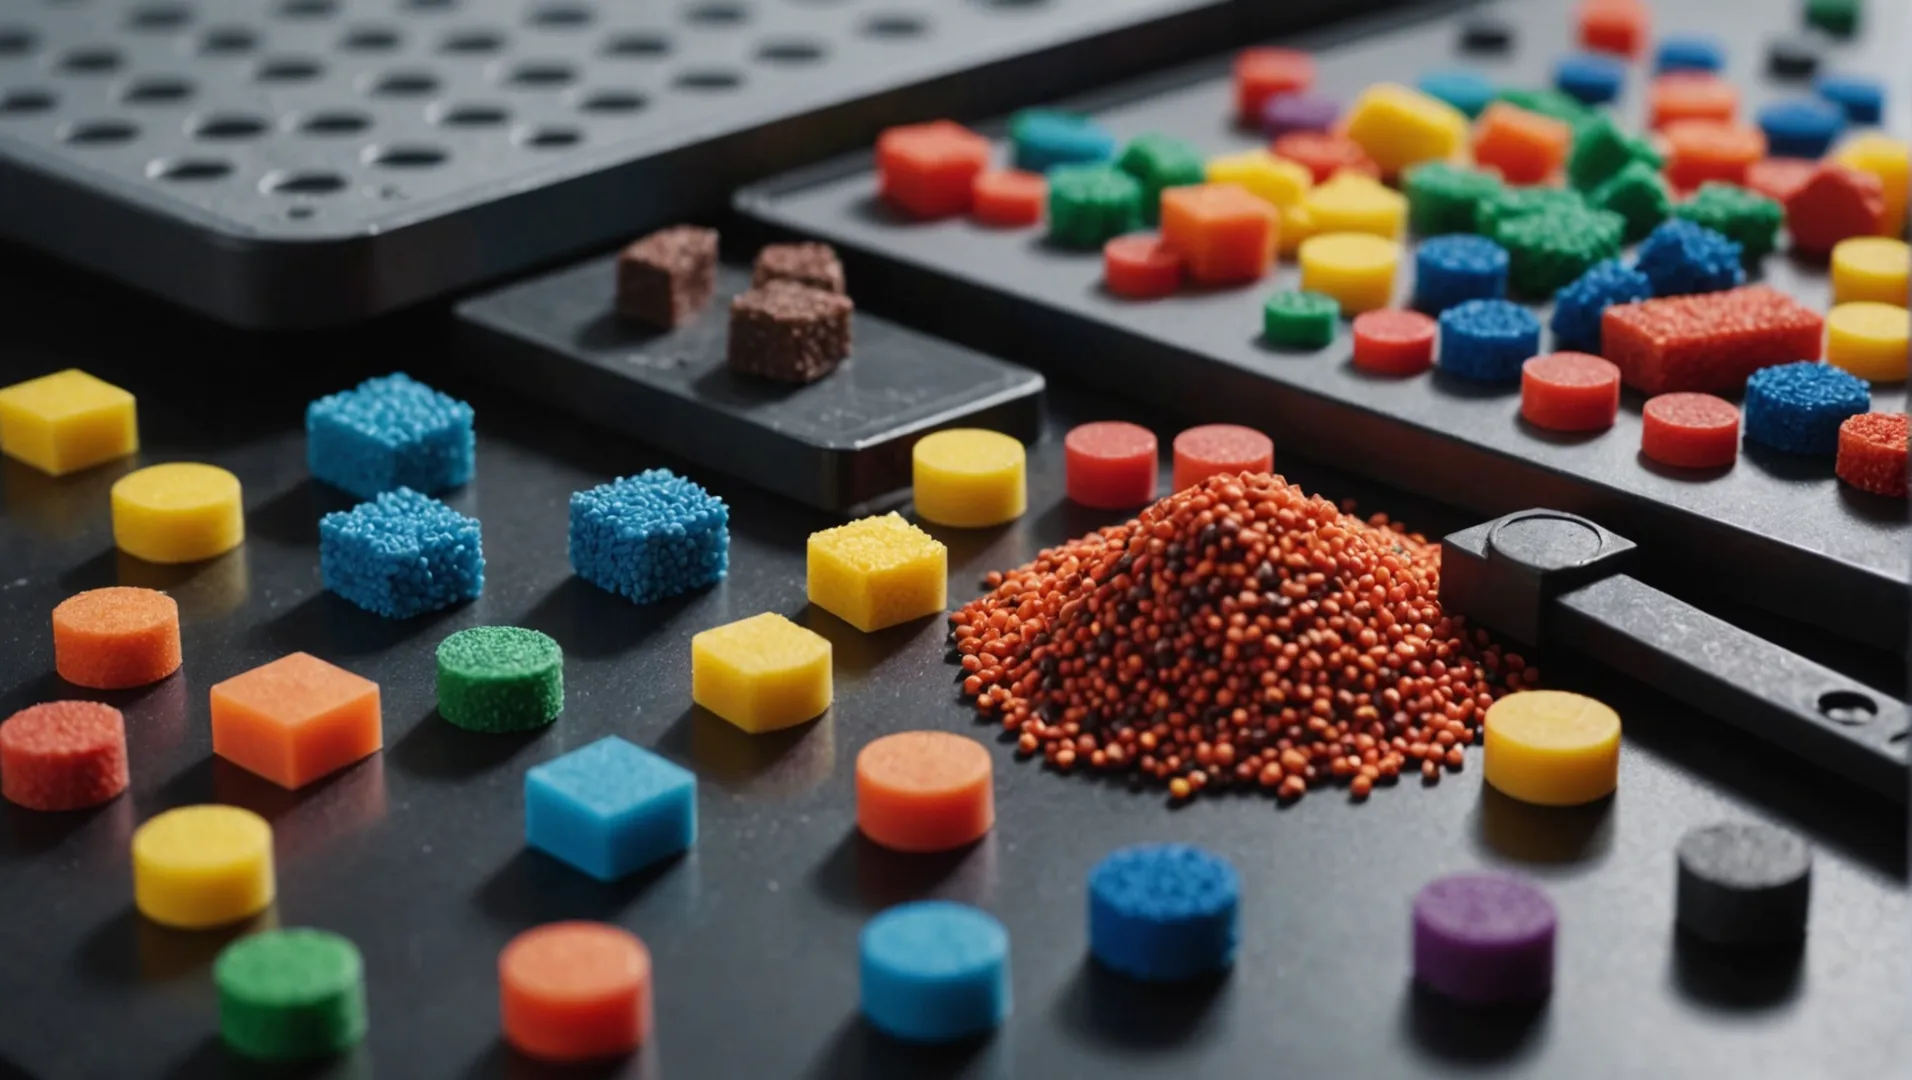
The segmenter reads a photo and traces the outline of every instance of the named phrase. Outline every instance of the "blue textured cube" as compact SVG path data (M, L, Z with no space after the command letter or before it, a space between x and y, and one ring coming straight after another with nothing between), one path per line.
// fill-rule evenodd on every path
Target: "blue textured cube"
M1541 327L1537 318L1525 307L1505 300L1472 300L1447 310L1440 315L1440 371L1456 377L1483 382L1510 382L1519 380L1523 363L1538 354Z
M1758 123L1767 140L1768 153L1775 157L1817 158L1826 154L1845 128L1845 113L1839 106L1825 100L1803 98L1770 103L1759 110Z
M1225 971L1234 961L1238 937L1239 883L1236 871L1224 858L1185 844L1144 844L1119 849L1103 859L1088 876L1090 953L1103 965L1134 978L1153 981L1186 980Z
M1725 55L1723 45L1713 37L1701 35L1676 35L1665 38L1657 49L1655 66L1658 73L1677 71L1693 71L1716 72L1723 68Z
M663 469L653 469L572 495L570 502L569 557L576 574L595 585L639 603L649 603L723 580L728 568L728 513L726 504L695 483Z
M1647 276L1614 258L1596 264L1574 281L1556 293L1550 325L1558 347L1600 354L1602 347L1602 316L1609 306L1639 302L1653 297L1653 286Z
M525 778L527 844L601 881L614 881L690 849L696 838L696 779L690 771L616 736L608 736L529 770Z
M1616 99L1622 90L1627 70L1625 62L1618 58L1598 53L1579 53L1566 55L1556 64L1555 83L1557 89L1584 104L1593 105L1608 103Z
M1435 315L1468 300L1496 300L1505 298L1510 259L1507 251L1500 244L1484 237L1466 234L1455 234L1428 238L1417 249L1415 259L1414 308Z
M472 407L399 373L365 381L352 390L330 395L309 404L306 415L308 467L315 477L364 499L402 487L437 495L469 482L474 470L475 442Z
M1716 231L1683 218L1673 218L1656 227L1636 251L1635 268L1649 279L1657 297L1720 291L1737 287L1745 282L1742 246Z
M324 587L360 607L387 618L402 619L444 608L480 596L485 582L480 523L427 496L403 487L348 510L326 514L320 521L320 569Z
M1849 417L1870 411L1869 383L1833 365L1815 361L1800 361L1761 369L1748 378L1743 403L1743 428L1746 440L1791 453L1829 458L1837 455L1839 426Z
M1099 124L1085 116L1051 109L1029 109L1013 114L1009 124L1009 132L1013 145L1013 160L1016 168L1041 173L1061 165L1102 163L1113 158L1116 148L1116 138Z
M1816 79L1815 90L1819 95L1843 110L1848 121L1855 124L1879 124L1882 120L1884 101L1884 86L1876 79L1853 74L1827 73Z
M949 901L918 901L891 907L868 922L859 937L860 1008L868 1023L896 1039L920 1043L949 1042L989 1032L1002 1024L1011 1010L1008 933L996 918L978 909Z

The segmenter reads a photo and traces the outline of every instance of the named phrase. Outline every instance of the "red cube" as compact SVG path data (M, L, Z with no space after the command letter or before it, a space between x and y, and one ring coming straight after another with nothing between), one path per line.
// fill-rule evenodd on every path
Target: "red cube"
M971 207L975 179L988 166L991 146L985 138L952 121L936 121L890 128L879 136L876 151L880 193L887 202L918 218L933 219L966 213Z

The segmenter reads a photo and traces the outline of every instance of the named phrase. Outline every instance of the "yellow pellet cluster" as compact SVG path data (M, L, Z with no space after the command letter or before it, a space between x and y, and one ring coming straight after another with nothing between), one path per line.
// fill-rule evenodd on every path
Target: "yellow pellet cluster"
M1912 143L1875 133L1856 136L1839 148L1832 157L1835 162L1860 171L1871 173L1881 181L1885 212L1880 232L1883 236L1898 237L1903 235L1907 219L1909 197L1912 193Z
M1233 183L1279 209L1298 203L1312 186L1312 178L1307 168L1295 162L1277 157L1265 148L1211 158L1206 165L1206 178L1209 183Z
M268 907L276 895L271 828L261 816L241 808L219 805L200 805L173 809L150 819L135 832L132 842L135 900L138 910L154 922L182 929L200 929L231 924L253 916Z
M1347 117L1346 135L1364 149L1388 176L1393 176L1410 166L1424 161L1451 158L1465 147L1469 124L1464 114L1440 100L1398 84L1384 83L1371 86L1356 101Z
M832 649L828 640L778 614L769 612L698 633L692 640L692 700L749 734L756 734L794 726L817 717L830 707L832 696Z
M809 601L867 633L945 610L947 602L947 551L944 545L893 512L811 534L807 546L807 588Z
M75 368L0 389L0 451L51 476L62 476L137 452L139 442L134 395Z
M1315 231L1319 233L1353 232L1371 234L1390 239L1398 239L1405 229L1408 207L1406 198L1371 177L1352 172L1342 172L1308 192L1303 201Z
M125 553L152 563L175 564L207 560L231 550L244 541L244 522L241 486L234 474L215 466L193 463L173 463L144 468L119 479L110 490L115 544Z
M1908 265L1912 260L1912 251L1904 241L1886 237L1855 237L1837 243L1831 254L1831 274L1834 305L1863 300L1906 307L1908 303Z
M1856 301L1836 305L1827 315L1826 359L1830 363L1864 379L1876 382L1903 382L1908 376L1908 340L1912 333L1912 314L1904 307L1868 301Z
M1620 716L1604 703L1582 695L1560 691L1541 690L1513 693L1492 704L1484 719L1484 776L1489 784L1513 798L1538 805L1569 806L1592 802L1611 794L1617 786L1621 728Z
M1299 250L1303 289L1331 296L1339 302L1344 315L1352 315L1389 306L1392 297L1401 248L1397 242L1367 233L1340 232L1318 234L1303 242Z
M916 513L926 521L954 527L987 527L1016 519L1026 510L1026 454L1021 442L1003 433L977 429L950 429L925 436L913 448L913 494Z

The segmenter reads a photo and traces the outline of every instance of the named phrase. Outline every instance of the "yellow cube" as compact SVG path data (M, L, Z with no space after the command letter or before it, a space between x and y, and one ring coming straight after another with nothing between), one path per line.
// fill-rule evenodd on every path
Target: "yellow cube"
M1303 201L1315 231L1323 233L1343 232L1366 233L1390 239L1398 239L1405 229L1408 207L1406 198L1371 177L1344 171L1308 192Z
M956 527L987 527L1016 519L1026 510L1025 450L1019 440L998 432L975 429L950 429L926 436L913 447L913 493L916 511L925 521Z
M1277 157L1265 148L1221 156L1210 159L1206 166L1206 181L1212 184L1234 183L1278 209L1298 203L1312 186L1312 177L1308 169L1298 163Z
M765 613L696 634L692 640L692 694L694 702L748 733L756 734L787 728L815 718L829 708L832 698L832 650L829 641L777 614Z
M135 396L78 369L71 369L0 389L0 451L52 476L61 476L133 453L139 448Z
M1857 136L1839 148L1832 159L1842 165L1877 176L1881 181L1885 212L1880 232L1882 236L1897 237L1903 235L1907 219L1909 197L1912 193L1912 144L1880 134L1874 133Z
M215 466L193 463L171 463L144 468L119 479L110 490L115 541L121 551L149 562L167 564L189 563L210 559L236 548L245 539L241 484L233 474Z
M867 633L945 610L947 601L947 551L944 545L893 512L811 534L807 547L807 584L809 601Z
M1827 337L1825 355L1828 362L1866 380L1877 382L1902 382L1908 376L1908 345L1912 332L1912 314L1904 307L1865 301L1842 303L1832 308L1826 317Z
M271 827L262 817L248 810L225 805L200 805L177 808L153 817L134 832L132 843L135 903L139 911L154 922L181 929L199 929L232 924L256 914L271 904L275 891Z
M1421 161L1453 158L1464 146L1468 135L1468 121L1464 114L1438 99L1392 82L1373 85L1358 98L1347 117L1346 135L1362 147L1389 177Z
M1908 270L1912 263L1912 249L1903 241L1886 237L1854 237L1839 242L1832 250L1830 267L1834 305L1863 300L1906 307L1908 303Z
M1395 241L1365 233L1320 233L1302 243L1298 253L1302 272L1300 288L1334 297L1339 303L1345 316L1390 306L1400 254L1400 245Z

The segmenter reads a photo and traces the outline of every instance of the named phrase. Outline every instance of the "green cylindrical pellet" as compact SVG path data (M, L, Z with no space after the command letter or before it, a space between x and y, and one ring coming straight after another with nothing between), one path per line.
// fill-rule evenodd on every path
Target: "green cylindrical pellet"
M1849 37L1855 33L1860 22L1861 0L1808 0L1806 8L1806 20L1808 25L1836 36Z
M1124 149L1116 165L1137 180L1142 190L1142 217L1151 224L1159 218L1161 192L1171 187L1199 184L1205 182L1206 168L1204 155L1191 144L1161 134L1144 134L1132 140Z
M1059 166L1049 174L1048 216L1050 238L1057 243L1073 247L1098 248L1114 237L1135 231L1142 226L1142 187L1135 178L1111 165Z
M562 650L555 640L538 631L514 627L478 627L459 632L442 641L436 652L438 708L445 720L468 730L496 733L535 729L555 720L563 708Z
M218 955L213 972L218 995L221 1036L228 1047L245 1057L268 1062L304 1061L333 1055L351 1048L363 1038L367 1025L362 961L358 949L345 937L314 928L265 931L236 940Z
M1318 349L1329 345L1334 339L1340 314L1339 303L1332 297L1311 291L1284 291L1274 294L1266 303L1264 309L1264 336L1272 344L1286 348Z
M1744 260L1751 262L1763 257L1776 248L1778 234L1784 220L1784 211L1778 202L1756 192L1726 182L1706 181L1693 196L1673 208L1673 214L1719 232L1742 245Z
M1485 171L1460 167L1440 160L1412 167L1403 180L1409 204L1410 225L1418 235L1427 236L1474 231L1478 204L1505 189L1498 176Z
M1623 242L1636 244L1666 219L1671 209L1671 200L1661 173L1644 162L1634 160L1588 195L1588 200L1592 207L1617 213L1624 221Z

